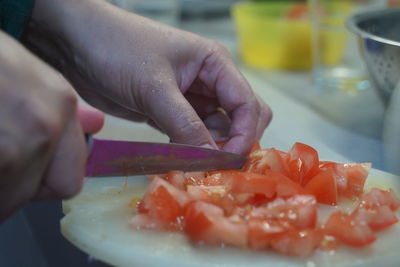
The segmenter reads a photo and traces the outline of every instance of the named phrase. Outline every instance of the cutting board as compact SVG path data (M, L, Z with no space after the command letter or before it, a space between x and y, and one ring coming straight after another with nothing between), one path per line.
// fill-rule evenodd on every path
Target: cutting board
M115 266L172 266L176 267L193 266L218 266L231 267L280 266L361 266L365 267L388 266L400 266L400 252L399 248L400 230L400 224L379 233L377 241L368 247L361 249L354 249L344 246L334 253L317 251L313 257L308 259L293 258L266 251L257 252L235 248L225 248L206 246L194 246L182 235L178 233L163 233L152 231L138 231L129 227L129 221L135 213L135 208L129 205L132 198L139 197L144 194L148 180L144 177L129 177L126 186L124 178L93 178L87 180L81 193L76 197L63 203L65 216L61 221L61 230L63 235L73 244L95 258ZM398 195L400 191L400 177L373 169L368 177L366 188L374 186L381 188L393 188ZM320 208L325 214L329 211L326 206Z

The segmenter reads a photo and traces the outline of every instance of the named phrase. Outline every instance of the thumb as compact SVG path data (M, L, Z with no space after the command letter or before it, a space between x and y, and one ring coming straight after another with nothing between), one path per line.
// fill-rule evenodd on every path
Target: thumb
M78 116L80 123L81 126L84 133L93 134L94 134L100 131L104 124L104 113L99 110L87 105L79 105L78 108Z

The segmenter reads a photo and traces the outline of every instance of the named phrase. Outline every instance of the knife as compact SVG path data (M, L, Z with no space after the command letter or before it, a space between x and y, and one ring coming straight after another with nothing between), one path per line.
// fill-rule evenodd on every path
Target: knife
M89 151L85 176L90 177L123 176L134 175L157 174L165 173L171 170L194 171L207 171L229 169L240 169L246 161L246 157L236 154L193 146L177 144L123 141L100 139L89 137L87 139Z

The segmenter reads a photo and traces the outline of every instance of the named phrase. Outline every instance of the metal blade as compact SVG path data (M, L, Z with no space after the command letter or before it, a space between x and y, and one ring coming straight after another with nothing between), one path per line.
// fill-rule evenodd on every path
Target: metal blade
M86 170L86 176L90 177L97 176L123 176L134 175L157 174L165 173L171 170L194 171L207 171L227 169L237 169L241 168L246 160L244 156L236 154L193 146L177 144L119 141L98 139L90 138L89 143L90 153L88 159Z

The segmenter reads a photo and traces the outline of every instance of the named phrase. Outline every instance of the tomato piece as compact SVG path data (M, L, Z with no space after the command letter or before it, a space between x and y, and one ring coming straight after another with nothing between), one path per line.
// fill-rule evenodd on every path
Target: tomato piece
M269 176L254 173L240 172L233 172L229 174L230 176L231 189L232 193L254 193L263 194L269 198L275 195L275 191L276 183L275 179L271 179Z
M371 167L371 163L346 163L324 162L320 162L320 169L332 169L336 177L336 181L338 192L338 194L347 198L352 199L358 198L362 195L365 182L368 175Z
M304 188L307 193L315 196L318 202L321 203L331 205L337 205L337 194L336 180L332 169L327 169L320 172L310 180Z
M390 207L391 211L396 211L400 206L400 199L396 197L395 193L392 189L386 190L384 190L376 188L372 188L370 191L361 198L360 205L364 207L371 207L382 206L384 205Z
M185 232L193 242L199 243L203 243L218 245L222 244L243 247L247 245L247 241L248 229L246 224L238 216L233 219L225 217L222 209L214 205L201 201L195 201L188 204L185 209L185 226L184 230Z
M384 206L366 207L359 206L352 212L352 218L356 221L367 223L370 228L375 231L383 229L388 227L398 222L398 220L395 213L391 210L389 206L382 205Z
M363 192L365 182L369 173L369 169L371 168L371 163L364 163L360 164L356 163L347 163L345 164L337 164L336 168L338 175L346 177L347 181L347 186L343 193L344 197L352 198L361 196Z
M286 158L284 158L285 152L279 151L273 148L268 149L258 150L250 154L250 158L243 168L244 171L249 172L263 174L267 170L271 170L287 175L289 174L289 170L286 162Z
M310 195L296 195L292 197L287 199L278 198L269 203L263 207L254 208L249 214L249 218L253 218L273 220L287 226L288 225L295 227L299 229L315 228L317 219L317 203L315 197Z
M374 230L380 230L388 227L398 222L395 212L400 206L400 200L397 198L392 190L383 190L375 188L371 188L373 189L362 197L360 203L353 212L352 216L355 220L366 223Z
M305 190L299 185L292 180L285 176L279 173L275 172L271 170L265 170L264 175L273 180L276 182L276 197L288 197L299 194L305 194Z
M186 186L186 180L185 182L184 172L182 171L172 170L174 171L169 171L166 175L165 180L167 181L173 185L177 188L183 190L185 190Z
M138 211L144 211L151 218L156 220L166 229L175 230L181 227L181 220L184 213L184 207L189 200L187 193L176 188L164 180L160 178L154 178L150 184L148 190L146 194L139 205Z
M321 236L314 230L299 230L291 228L287 231L275 237L271 241L271 247L276 251L285 255L295 256L305 258L310 256L314 251L318 247L321 240Z
M289 152L288 166L290 173L289 179L290 178L297 183L303 186L308 183L308 181L312 179L319 171L319 160L318 153L315 149L310 146L306 145L302 143L295 143Z
M235 172L239 172L236 170L224 170L220 171L217 171L209 172L207 176L201 180L198 184L206 186L216 186L223 185L227 184L227 181L230 176L230 173Z
M341 211L336 211L329 216L327 223L323 226L327 234L333 236L338 239L345 244L350 246L359 247L367 245L375 241L376 237L375 235L368 225L359 221L355 220L351 216L346 214Z
M261 250L269 247L273 238L279 234L287 231L287 227L284 226L281 222L273 220L257 218L253 217L248 220L248 243L251 249Z
M223 209L229 215L238 204L233 196L229 194L225 186L195 186L189 185L187 188L188 195L194 200L201 200L206 202L211 203Z

